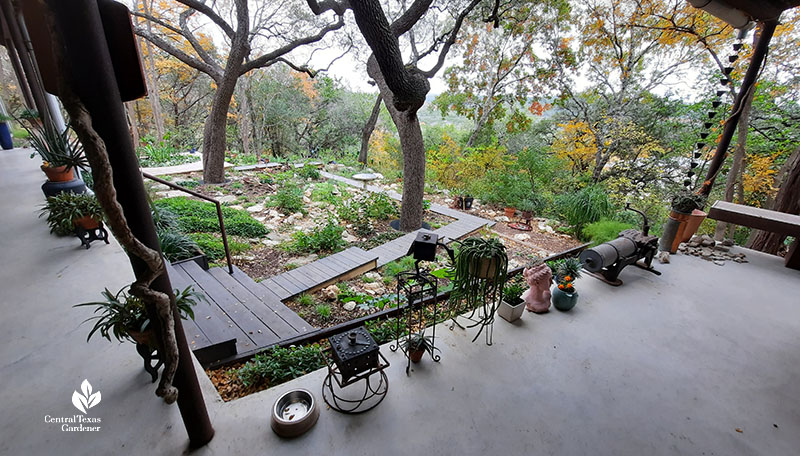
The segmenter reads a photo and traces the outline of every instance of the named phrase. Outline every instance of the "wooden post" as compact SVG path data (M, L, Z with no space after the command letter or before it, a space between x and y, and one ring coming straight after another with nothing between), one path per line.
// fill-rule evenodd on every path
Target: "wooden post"
M59 68L73 91L87 108L92 118L93 126L105 143L108 151L117 197L133 234L148 247L160 252L159 246L142 178L129 133L127 121L108 46L101 14L118 13L127 14L126 6L111 0L45 0L48 9L54 14L58 31L52 39L61 41L59 45L67 63L66 68ZM210 441L214 434L195 372L191 353L188 347L178 311L174 308L175 330L179 351L179 362L173 385L179 389L178 404L192 447L199 447ZM153 289L169 294L174 299L169 276L165 272L151 284ZM148 269L144 262L133 256L129 256L134 273L138 278ZM110 23L108 32L117 29ZM149 309L151 317L157 315Z

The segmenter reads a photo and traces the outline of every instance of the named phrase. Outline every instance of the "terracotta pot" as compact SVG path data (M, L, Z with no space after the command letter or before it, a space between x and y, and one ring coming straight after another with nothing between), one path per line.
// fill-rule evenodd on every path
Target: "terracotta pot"
M410 351L409 353L409 357L412 363L419 363L421 360L425 352L425 350L416 350L414 351Z
M46 174L48 180L52 182L66 182L74 180L74 169L70 168L68 171L66 166L52 167L45 167L43 164L41 167L42 171Z
M670 248L670 253L676 253L679 245L682 241L685 229L691 215L691 214L677 212L672 210L670 213L670 218L679 222L677 230L673 241Z
M504 215L509 218L513 218L515 216L516 212L516 208L512 207L505 207L504 210Z
M695 235L699 227L708 214L696 208L689 216L684 229L682 238L680 242L685 242L690 241L691 237Z
M492 258L481 258L475 263L471 263L469 269L470 274L476 277L484 279L496 277L495 276L499 262L498 258L490 257Z
M96 229L100 226L100 222L89 216L85 216L78 219L73 220L73 225L79 226L85 230L91 230Z
M128 334L133 338L136 343L146 345L154 345L155 339L155 334L154 329L150 328L143 331L128 330Z

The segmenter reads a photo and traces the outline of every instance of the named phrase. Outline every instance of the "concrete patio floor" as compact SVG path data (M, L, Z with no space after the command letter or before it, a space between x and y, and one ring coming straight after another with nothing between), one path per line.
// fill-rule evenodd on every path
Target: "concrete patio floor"
M661 277L632 267L622 272L623 286L616 289L587 276L577 281L581 301L570 313L525 314L519 324L496 321L493 347L470 342L473 332L437 327L440 364L426 359L406 377L404 359L384 346L381 351L391 361L389 394L379 407L361 416L345 416L322 407L318 424L307 434L291 441L280 439L269 430L269 410L276 397L290 388L305 387L319 399L324 370L245 398L223 404L204 375L200 375L217 436L195 454L260 454L611 455L797 455L800 441L800 272L784 268L779 258L745 250L750 263L719 266L691 257L673 256L671 264L658 266ZM44 179L36 162L19 149L0 152L0 206L4 215L0 235L4 264L0 271L0 365L2 417L0 421L0 455L99 454L180 454L187 449L186 435L177 410L158 399L133 347L96 339L86 343L89 326L81 324L91 311L71 308L72 304L97 299L103 287L115 290L133 278L126 257L116 243L81 249L78 239L53 237L36 211L44 201L39 188ZM70 399L86 378L103 397L86 415L103 419L99 433L62 432L60 424L46 423L44 418L78 414Z

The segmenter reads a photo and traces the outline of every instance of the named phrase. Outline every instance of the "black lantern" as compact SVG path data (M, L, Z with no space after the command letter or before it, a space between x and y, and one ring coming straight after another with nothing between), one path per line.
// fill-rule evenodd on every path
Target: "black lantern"
M331 347L333 359L339 370L345 382L363 372L379 366L378 356L379 348L377 344L367 330L362 326L346 332L335 335L328 339Z

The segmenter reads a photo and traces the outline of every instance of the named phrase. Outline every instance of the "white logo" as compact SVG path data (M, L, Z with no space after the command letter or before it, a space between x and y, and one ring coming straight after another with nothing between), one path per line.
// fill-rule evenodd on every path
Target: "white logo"
M86 414L89 409L101 402L101 393L98 391L92 394L92 387L86 378L81 384L81 390L82 394L75 390L72 396L72 404L80 411L85 414Z

